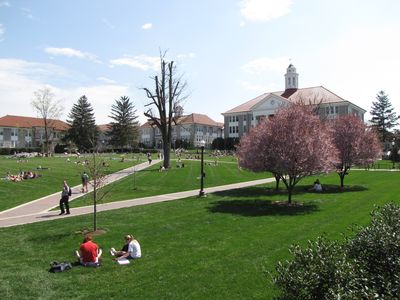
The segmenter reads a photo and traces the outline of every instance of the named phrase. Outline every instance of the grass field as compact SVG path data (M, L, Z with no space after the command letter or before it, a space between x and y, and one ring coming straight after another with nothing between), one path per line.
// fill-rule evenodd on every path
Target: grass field
M9 228L0 229L0 257L1 261L0 284L0 293L3 299L65 299L70 298L95 299L271 299L279 293L272 285L268 272L273 272L278 261L289 257L288 247L295 242L305 245L306 241L324 233L330 238L342 238L342 233L349 233L348 228L353 224L366 225L369 221L369 213L374 207L391 201L399 204L400 172L376 172L352 171L345 180L346 188L342 193L337 187L339 180L338 175L318 176L322 183L329 191L322 193L310 193L306 191L316 178L308 178L300 182L292 198L301 205L290 207L280 205L274 202L286 199L286 194L262 186L211 194L204 198L193 198L99 213L98 218L99 226L107 232L95 237L95 241L107 251L112 246L121 247L123 234L130 233L134 234L142 245L142 258L126 266L116 266L106 251L103 258L103 265L97 269L85 268L78 266L67 272L54 274L48 272L49 264L52 260L73 261L72 250L78 247L82 239L81 231L91 227L91 215L82 216Z
M53 193L61 191L63 180L67 180L71 186L77 185L81 183L81 174L85 167L75 162L79 161L83 162L86 158L82 158L71 157L69 162L67 162L67 157L54 157L44 158L38 157L19 160L0 156L0 170L1 178L5 177L8 172L14 175L18 174L20 170L25 171L33 171L43 176L35 179L25 180L19 182L15 182L0 180L0 211L10 208L29 201L34 200ZM103 157L109 166L105 171L109 174L121 169L127 168L139 162L138 160L128 159L121 163L121 157L114 155L107 155ZM39 166L46 169L38 169ZM145 159L143 155L142 159Z
M185 166L184 168L176 168L177 162L172 160L170 169L159 173L159 168L160 164L155 165L129 176L106 187L103 189L111 191L99 202L101 203L138 198L175 192L188 190L199 189L200 183L200 161L196 160L182 160ZM271 173L254 173L239 169L236 163L224 162L220 161L216 167L213 162L205 163L204 170L206 176L204 180L205 187L209 187L233 183L253 180L271 177ZM92 194L88 194L71 202L71 207L75 207L89 205L93 204Z

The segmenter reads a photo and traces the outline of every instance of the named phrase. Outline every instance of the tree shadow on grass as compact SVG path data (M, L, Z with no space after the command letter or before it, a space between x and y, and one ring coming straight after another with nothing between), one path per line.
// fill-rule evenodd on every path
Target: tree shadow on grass
M298 215L307 214L318 210L317 205L310 203L297 203L295 202L290 205L286 202L282 202L266 200L230 200L226 201L220 200L209 204L213 205L208 207L209 211L213 213L224 213L235 214L244 216L249 217L266 216L273 215Z
M287 198L287 192L286 188L281 187L278 191L274 187L256 186L249 187L229 190L217 192L213 193L222 197L257 197L274 196L278 195ZM314 190L312 190L312 186L308 185L301 185L295 186L294 190L292 195L298 195L307 193L314 194L330 194L352 192L358 192L367 190L367 188L363 186L357 185L350 185L346 186L342 189L337 185L330 185L326 184L328 185L323 185L323 192L317 192Z

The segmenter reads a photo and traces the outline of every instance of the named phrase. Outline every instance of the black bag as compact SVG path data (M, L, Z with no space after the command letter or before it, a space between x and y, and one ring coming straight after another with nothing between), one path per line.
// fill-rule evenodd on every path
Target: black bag
M71 263L67 262L59 262L55 261L50 264L51 268L50 266L49 272L55 273L60 272L62 272L71 269L72 267Z
M72 194L72 190L69 186L68 196L71 196Z

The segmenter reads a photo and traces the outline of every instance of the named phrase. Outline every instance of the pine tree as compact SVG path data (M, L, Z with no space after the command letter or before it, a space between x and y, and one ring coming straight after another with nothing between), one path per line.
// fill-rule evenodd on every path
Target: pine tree
M112 105L110 118L116 122L110 122L110 129L108 135L110 138L110 144L121 149L125 147L132 147L138 133L138 124L136 112L135 108L129 97L123 95L119 100L115 100L115 104Z
M376 97L376 101L372 102L372 107L370 113L372 115L372 119L370 121L376 129L378 133L381 142L383 143L389 139L390 135L390 129L394 127L399 124L397 122L398 118L392 106L388 97L384 91L380 91Z
M95 121L93 109L91 105L87 99L85 95L79 98L78 102L74 104L68 117L67 123L70 125L70 129L69 129L67 134L66 139L75 143L77 147L81 150L89 150L94 148L97 144L98 130L96 126Z

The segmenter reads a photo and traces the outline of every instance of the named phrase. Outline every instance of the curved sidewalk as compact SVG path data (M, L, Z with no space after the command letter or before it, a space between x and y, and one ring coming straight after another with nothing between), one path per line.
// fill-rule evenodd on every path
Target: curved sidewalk
M29 223L51 219L52 215L56 215L58 218L58 212L48 212L52 209L59 206L61 191L56 193L46 196L1 212L0 213L0 227L4 227ZM106 185L121 179L130 175L134 172L140 171L149 167L148 161L119 171L106 176L105 185ZM72 191L72 195L70 197L70 202L85 195L85 193L81 193L81 185L76 185L78 186L71 187ZM161 160L153 160L153 164L157 164ZM89 192L93 190L93 187L89 185Z
M59 216L57 211L48 211L58 205L60 192L31 202L5 212L0 213L0 227L8 227L25 224L57 219L64 218L68 218L79 215L89 214L93 213L93 206L78 207L71 209L71 214ZM147 197L107 203L97 205L97 212L99 212L154 203L175 200L199 195L199 189L193 190L173 193ZM205 190L205 194L210 193L229 190L251 186L274 182L275 178L268 178L264 179L237 183L207 188ZM113 175L119 174L118 178L107 182L109 183L122 178L132 173L134 168L129 168L108 176L113 177ZM80 186L73 188L73 192L72 201L82 195L79 191ZM80 195L75 195L77 190ZM138 167L135 171L139 171ZM143 169L147 167L145 165Z

